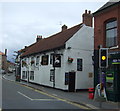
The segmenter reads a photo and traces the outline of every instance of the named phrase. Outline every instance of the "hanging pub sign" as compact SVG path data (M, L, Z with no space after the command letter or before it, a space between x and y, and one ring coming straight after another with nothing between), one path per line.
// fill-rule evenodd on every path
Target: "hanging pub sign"
M54 54L53 57L53 67L61 67L61 58L60 54Z

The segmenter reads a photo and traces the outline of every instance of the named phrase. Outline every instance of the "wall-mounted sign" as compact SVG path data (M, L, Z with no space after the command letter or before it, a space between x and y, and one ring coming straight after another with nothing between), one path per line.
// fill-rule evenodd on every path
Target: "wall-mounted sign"
M54 54L53 57L53 67L61 67L61 58L60 54Z
M112 64L120 64L120 59L113 59Z

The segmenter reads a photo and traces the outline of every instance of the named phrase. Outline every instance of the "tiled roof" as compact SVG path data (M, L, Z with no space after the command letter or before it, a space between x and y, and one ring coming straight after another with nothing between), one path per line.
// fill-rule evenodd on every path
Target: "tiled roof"
M94 15L103 10L117 4L120 3L120 0L113 0L115 1L111 0L105 4L94 13L92 14Z
M0 51L0 55L6 55L4 53Z
M22 57L34 54L41 53L43 52L52 50L57 49L63 47L64 47L66 41L70 39L82 26L82 24L78 24L80 25L77 25L73 27L60 32L47 38L45 38L35 43L35 44L28 48L26 52L21 55L21 57Z

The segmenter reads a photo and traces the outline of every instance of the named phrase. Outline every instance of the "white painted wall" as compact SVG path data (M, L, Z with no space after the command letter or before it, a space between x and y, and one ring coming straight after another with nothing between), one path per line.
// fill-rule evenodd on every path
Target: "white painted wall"
M2 70L2 55L0 55L0 70Z
M62 54L64 55L61 55L61 67L59 68L55 68L55 87L61 89L66 90L68 89L68 85L64 85L65 81L65 72L70 72L68 71L74 70L76 73L76 89L85 89L92 86L93 81L91 80L94 78L89 78L88 73L91 72L93 73L92 57L93 51L94 46L93 45L94 40L93 39L93 28L91 28L87 26L84 25L73 37L66 42L66 47L64 50L60 50L55 53ZM53 82L50 81L50 69L53 69L53 67L51 64L44 66L40 64L38 65L40 66L33 68L32 69L30 65L28 66L28 70L26 67L21 67L21 77L22 75L22 71L28 71L26 70L32 71L33 69L35 77L34 81L29 80L32 82L33 82L44 85L53 87ZM83 71L77 71L77 58L79 58L83 59ZM74 58L74 62L69 64L67 61L69 55L70 57ZM50 62L50 54L54 52L49 52L45 54L48 55L49 55L49 64ZM38 63L41 63L41 58L42 54L40 54L40 62ZM71 49L67 49L67 47L71 47ZM29 63L27 59L27 64L29 64ZM35 58L37 56L36 54Z

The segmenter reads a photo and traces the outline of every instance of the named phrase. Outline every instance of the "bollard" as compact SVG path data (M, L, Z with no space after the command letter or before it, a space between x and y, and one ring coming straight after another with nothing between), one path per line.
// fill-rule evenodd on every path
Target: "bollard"
M89 99L93 99L94 97L94 88L89 88Z

